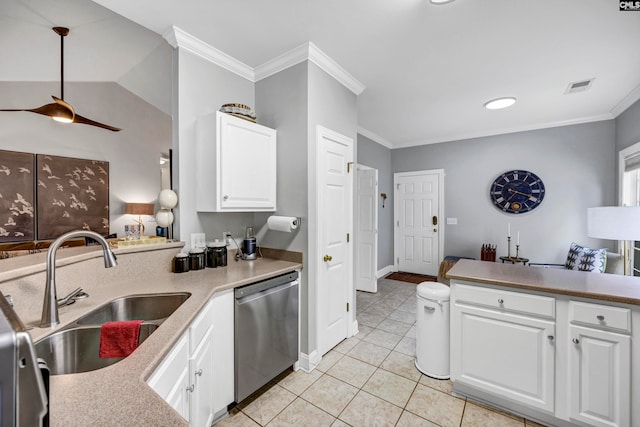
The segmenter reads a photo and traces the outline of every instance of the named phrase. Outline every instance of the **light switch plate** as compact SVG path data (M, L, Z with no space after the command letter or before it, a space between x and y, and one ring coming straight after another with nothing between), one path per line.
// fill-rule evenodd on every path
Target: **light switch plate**
M194 248L205 248L206 246L206 237L205 233L192 233L191 236L191 247Z

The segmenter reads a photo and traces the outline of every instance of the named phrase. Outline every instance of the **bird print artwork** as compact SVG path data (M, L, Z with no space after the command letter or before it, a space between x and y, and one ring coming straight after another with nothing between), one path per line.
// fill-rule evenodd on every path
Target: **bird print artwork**
M39 179L46 183L59 177L64 178L51 188L38 187L38 202L37 227L39 239L50 239L73 229L100 230L99 232L109 231L108 219L109 205L109 193L108 180L109 162L54 156L37 155L36 160ZM106 227L104 222L105 216L104 209L106 205L107 220Z
M0 221L3 230L0 234L0 243L29 241L35 240L35 206L36 178L31 171L35 171L35 155L31 153L16 152L0 150L0 188L2 192L0 196L0 215L4 215L5 221Z

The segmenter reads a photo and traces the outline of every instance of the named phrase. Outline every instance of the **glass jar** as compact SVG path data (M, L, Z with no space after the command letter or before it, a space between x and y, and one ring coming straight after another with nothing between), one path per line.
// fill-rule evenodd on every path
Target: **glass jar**
M223 267L227 266L227 253L226 244L221 240L217 239L213 241L208 243L207 245L206 266L214 268L219 267Z
M189 258L190 270L201 270L205 268L205 252L203 248L194 248L189 251Z
M187 253L179 252L181 253L176 254L173 260L173 273L181 273L188 272L190 268L190 264L189 257Z

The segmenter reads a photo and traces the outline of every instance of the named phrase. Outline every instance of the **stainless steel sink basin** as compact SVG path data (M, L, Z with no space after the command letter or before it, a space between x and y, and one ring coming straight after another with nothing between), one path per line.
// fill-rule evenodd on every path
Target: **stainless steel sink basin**
M52 375L79 373L99 369L116 363L124 358L99 358L101 327L104 322L135 320L143 320L140 330L138 343L140 344L145 340L181 305L192 295L186 293L166 293L133 295L119 298L98 307L65 328L41 339L34 344L38 356L46 361Z
M160 294L155 294L133 295L119 298L111 301L95 309L91 312L82 317L75 322L79 325L95 325L113 321L140 320L150 321L155 320L165 319L170 315L183 303L190 297L191 293L164 293Z
M91 371L115 364L124 358L100 358L99 354L101 326L82 326L63 330L50 335L35 343L35 349L38 356L46 361L52 375L69 374ZM160 325L153 323L143 323L140 328L139 343L143 342Z

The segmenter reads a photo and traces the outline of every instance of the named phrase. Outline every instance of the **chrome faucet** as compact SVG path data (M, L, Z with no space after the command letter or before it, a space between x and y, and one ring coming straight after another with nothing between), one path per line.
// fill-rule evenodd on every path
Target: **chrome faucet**
M48 248L46 266L46 285L43 306L41 321L39 326L43 328L55 326L59 323L58 305L55 278L55 259L57 250L65 241L76 238L83 237L88 237L93 239L100 243L103 249L105 268L110 268L117 265L116 257L111 250L108 243L105 238L95 232L83 230L76 230L64 234L57 238Z

